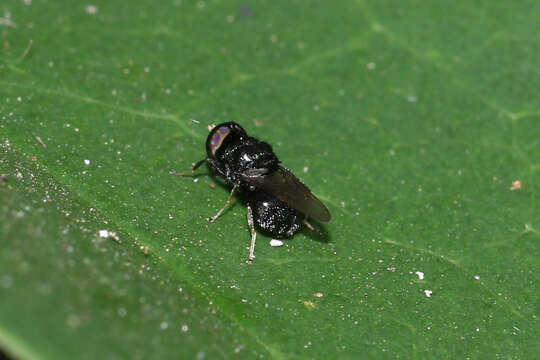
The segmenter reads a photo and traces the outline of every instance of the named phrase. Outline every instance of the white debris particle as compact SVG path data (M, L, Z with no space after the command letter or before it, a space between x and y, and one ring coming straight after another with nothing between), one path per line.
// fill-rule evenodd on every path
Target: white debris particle
M97 6L93 5L87 5L85 8L86 13L87 13L91 15L96 15L99 10Z
M408 95L407 100L410 102L417 102L417 96L413 94L409 94L411 95Z
M303 169L303 172L306 173L307 173L309 169L306 165Z
M4 276L0 277L0 287L5 288L5 289L10 288L13 284L13 280L11 276L7 275L2 275Z
M520 180L516 180L512 182L512 186L510 188L511 191L513 191L521 189L522 185L521 181Z
M433 292L432 290L427 289L423 291L425 292L424 293L427 297L431 297Z
M80 317L74 314L70 314L66 320L67 325L72 328L76 328L80 326L81 321Z
M11 13L8 11L7 10L4 14L4 17L0 17L0 26L3 25L7 27L16 27L16 24L12 21L11 17Z
M164 321L162 323L161 321L160 328L162 330L166 330L168 327L168 323Z
M103 239L109 238L113 239L118 242L120 242L120 239L116 232L107 230L99 230L98 234L100 238L105 238Z
M274 247L278 247L283 245L283 241L276 239L271 239L270 242L270 246Z
M189 329L188 325L182 325L181 329L183 333L184 332L187 332Z
M90 160L89 159L85 159L84 162L85 165L90 165Z
M416 271L415 274L418 276L419 280L423 280L424 278L424 273L420 271Z
M376 66L375 62L371 62L366 65L366 66L368 70L373 70L377 67Z
M480 280L480 276L478 275L474 275L474 279L476 280Z
M321 292L317 292L312 295L315 297L316 297L320 298L324 296L325 295Z

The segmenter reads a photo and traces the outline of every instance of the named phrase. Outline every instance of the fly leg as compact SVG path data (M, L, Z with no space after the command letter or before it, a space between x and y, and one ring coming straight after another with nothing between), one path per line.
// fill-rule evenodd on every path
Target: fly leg
M176 175L181 176L193 173L205 162L207 161L207 158L203 159L194 164L193 168L189 170L187 170L180 172L176 172L175 170L171 170L170 173L172 175Z
M304 226L305 224L307 228L308 227L309 230L319 232L319 230L308 222L307 219L305 219L303 220Z
M231 203L238 188L238 187L236 184L231 191L231 192L228 199L225 204L218 212L215 216L207 218L207 221L212 222L214 222L224 211L230 203Z
M248 258L247 263L251 264L255 258L254 250L255 250L256 235L257 235L254 227L254 223L252 211L251 207L248 204L247 209L247 217L248 225L250 229L251 237L251 241L249 250L249 254Z

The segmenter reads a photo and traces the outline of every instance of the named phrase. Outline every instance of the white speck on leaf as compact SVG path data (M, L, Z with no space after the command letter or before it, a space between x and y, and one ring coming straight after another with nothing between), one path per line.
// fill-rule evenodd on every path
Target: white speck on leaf
M0 26L3 25L7 27L16 27L16 24L12 21L11 17L11 13L8 11L7 10L4 14L4 17L0 17Z
M522 184L520 180L516 180L512 182L512 186L510 188L511 192L512 191L518 190L522 188Z
M271 239L270 242L270 246L274 247L278 247L283 245L283 241L276 239Z
M432 290L427 289L423 291L425 292L424 293L426 297L431 297L433 292Z
M93 5L87 5L85 8L86 13L93 15L97 14L99 10L97 6Z
M424 273L420 271L416 271L415 274L418 276L419 280L423 280L424 278Z
M117 234L116 232L107 230L99 230L98 234L100 238L105 238L103 239L111 238L118 242L120 242L120 238Z

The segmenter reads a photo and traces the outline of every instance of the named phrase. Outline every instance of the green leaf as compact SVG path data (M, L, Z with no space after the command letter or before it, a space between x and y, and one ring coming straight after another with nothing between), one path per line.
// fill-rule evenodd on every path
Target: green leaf
M233 358L309 359L314 358L535 358L540 351L538 319L540 221L537 214L540 141L538 2L427 2L411 1L273 2L211 1L125 2L31 1L9 0L0 6L0 202L0 344L4 352L20 359ZM205 156L204 143L209 125L225 121L239 121L250 134L271 143L284 165L300 177L329 208L334 218L321 226L327 238L303 230L280 247L269 247L270 237L259 234L254 265L245 264L249 239L244 207L237 201L215 224L204 221L224 204L230 190L212 177L204 166L193 177L171 177L169 170L184 170Z

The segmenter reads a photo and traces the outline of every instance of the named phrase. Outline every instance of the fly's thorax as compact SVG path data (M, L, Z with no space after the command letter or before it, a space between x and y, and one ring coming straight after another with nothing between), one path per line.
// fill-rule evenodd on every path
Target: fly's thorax
M276 170L279 164L279 160L273 152L271 147L267 143L261 142L251 137L250 141L246 141L241 145L235 148L233 152L231 152L230 156L235 167L235 171L240 174L245 174L255 169L260 169L262 174Z

